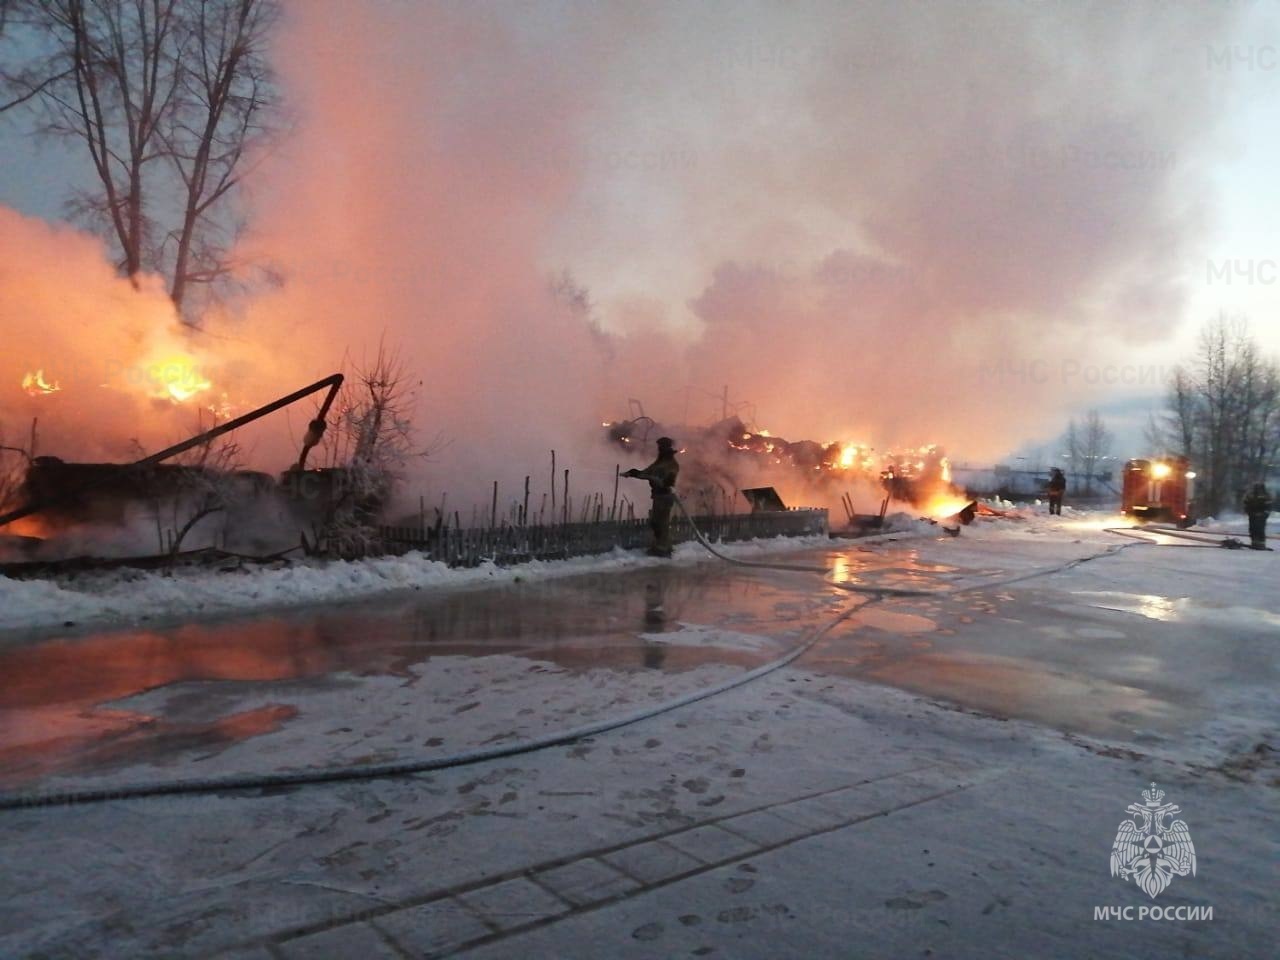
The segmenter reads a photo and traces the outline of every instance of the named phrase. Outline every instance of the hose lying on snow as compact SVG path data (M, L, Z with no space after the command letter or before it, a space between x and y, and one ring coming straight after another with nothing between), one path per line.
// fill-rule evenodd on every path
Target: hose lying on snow
M864 584L852 584L833 582L833 586L851 592L871 595L878 599L893 597L947 596L979 589L1008 585L1037 577L1065 571L1088 561L1113 555L1133 544L1124 544L1108 548L1101 553L1079 558L1050 568L1035 570L994 582L987 581L960 587L954 587L938 590L888 587ZM697 527L677 496L676 502L692 529L697 540L713 555L729 563L742 566L804 572L815 572L826 576L830 571L824 566L780 563L771 561L746 561L723 554L714 548Z
M699 543L713 555L726 562L740 566L802 572L818 573L824 576L830 572L826 566L782 563L775 561L749 561L733 557L720 552L708 541L686 509L680 497L675 497L675 502L688 523ZM835 583L834 586L851 592L868 594L881 597L896 596L921 596L930 595L938 591L913 588L902 588L857 584Z
M121 800L283 788L397 777L464 766L539 751L618 729L729 691L766 676L795 661L844 620L868 606L896 596L946 596L1005 585L1070 569L1083 563L1112 555L1135 544L1127 543L1047 569L1037 570L1004 579L939 590L927 590L844 584L832 585L855 593L872 595L867 601L837 616L777 659L724 682L639 711L512 744L470 750L444 756L378 764L253 775L234 775L90 789L0 795L0 811L49 806L68 806ZM826 566L738 560L719 552L706 539L677 499L699 542L716 557L739 566L828 574Z
M1191 531L1160 527L1111 527L1103 529L1106 533L1129 538L1138 542L1163 546L1167 545L1149 534L1170 537L1190 542L1177 546L1239 549L1248 545L1233 536L1222 534L1216 534L1205 531Z

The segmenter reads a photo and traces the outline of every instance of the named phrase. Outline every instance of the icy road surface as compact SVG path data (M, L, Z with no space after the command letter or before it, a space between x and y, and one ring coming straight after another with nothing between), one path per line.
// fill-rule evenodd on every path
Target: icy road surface
M1277 847L1276 639L1280 638L1279 554L1139 544L1103 532L1112 518L980 522L957 538L839 543L778 556L831 568L831 577L688 562L456 590L397 591L368 601L214 622L8 635L0 649L0 789L14 793L385 762L514 742L669 700L740 675L825 630L802 659L751 684L580 743L426 775L331 785L0 811L0 955L42 957L234 957L605 956L1268 956L1277 934L1272 893ZM1154 903L1107 868L1116 825L1153 779L1182 807L1201 855L1198 875L1174 880L1157 905L1215 908L1212 921L1094 920L1095 908ZM938 594L872 603L837 586L844 582L923 586Z

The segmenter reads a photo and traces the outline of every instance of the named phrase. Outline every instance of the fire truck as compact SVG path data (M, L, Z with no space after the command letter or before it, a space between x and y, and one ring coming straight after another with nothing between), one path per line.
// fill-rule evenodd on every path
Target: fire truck
M1141 522L1161 521L1172 522L1183 528L1192 526L1195 522L1192 497L1192 485L1196 476L1186 457L1171 456L1157 459L1131 459L1125 465L1123 475L1122 512Z

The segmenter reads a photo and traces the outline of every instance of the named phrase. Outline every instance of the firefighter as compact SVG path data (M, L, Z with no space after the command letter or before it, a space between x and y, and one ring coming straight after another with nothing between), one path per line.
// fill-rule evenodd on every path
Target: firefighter
M1048 484L1048 491L1049 511L1051 515L1061 515L1063 498L1067 484L1066 478L1061 469L1053 468Z
M670 526L671 513L675 503L674 487L679 471L679 465L675 457L675 445L670 437L662 437L657 440L658 458L643 470L631 469L625 472L624 476L648 481L651 489L652 503L649 523L653 538L649 554L655 556L670 557L672 553Z
M1271 507L1271 499L1265 486L1261 481L1254 484L1251 490L1243 499L1243 506L1249 520L1249 528L1252 549L1260 550L1266 549L1266 523Z

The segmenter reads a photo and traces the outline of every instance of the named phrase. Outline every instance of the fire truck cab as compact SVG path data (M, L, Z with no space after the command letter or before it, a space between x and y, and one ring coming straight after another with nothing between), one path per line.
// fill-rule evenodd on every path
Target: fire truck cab
M1192 483L1196 475L1189 467L1187 457L1173 456L1150 460L1142 459L1129 460L1125 465L1123 477L1122 512L1141 522L1156 521L1172 522L1185 529L1195 523L1192 507Z

